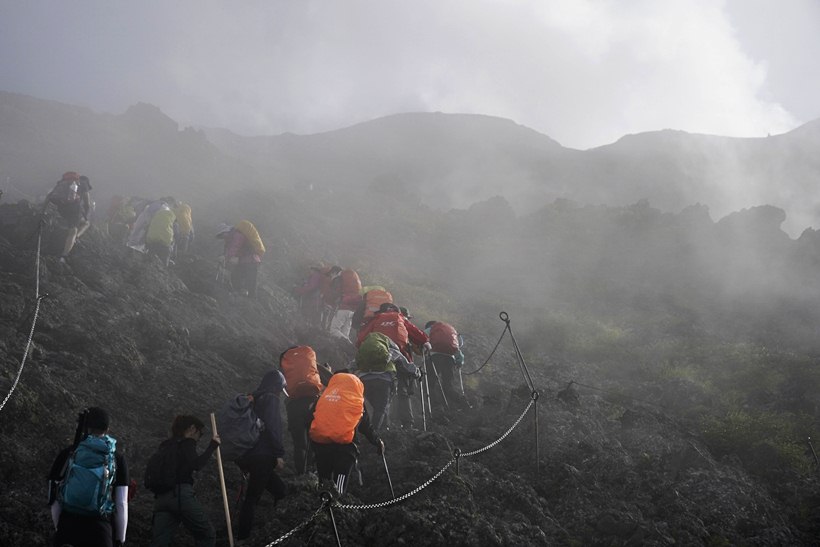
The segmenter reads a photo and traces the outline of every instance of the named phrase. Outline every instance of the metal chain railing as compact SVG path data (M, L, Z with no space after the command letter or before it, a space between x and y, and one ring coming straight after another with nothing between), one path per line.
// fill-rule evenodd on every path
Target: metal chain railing
M382 508L399 503L413 496L420 492L431 484L436 480L455 462L455 458L452 458L433 476L424 483L413 490L396 498L382 502L370 504L351 505L335 503L334 506L341 509L352 510L366 510Z
M497 342L489 355L481 366L474 370L469 372L463 372L464 375L470 375L475 374L481 371L490 361L494 355L505 335L510 328L508 323L507 324Z
M270 543L265 546L270 547L279 544L286 540L309 524L319 516L322 511L326 508L327 503L323 502L320 506L311 516L301 523L282 536Z
M5 397L0 407L0 411L2 411L19 383L30 349L42 299L48 296L47 294L39 295L40 287L40 265L41 243L42 238L39 227L38 229L37 246L35 266L36 273L35 280L35 304L32 322L30 330L19 369L9 392Z
M471 457L486 451L494 447L504 440L520 423L535 403L536 398L532 398L525 409L515 422L503 435L493 442L482 448L473 451L460 453L460 457Z

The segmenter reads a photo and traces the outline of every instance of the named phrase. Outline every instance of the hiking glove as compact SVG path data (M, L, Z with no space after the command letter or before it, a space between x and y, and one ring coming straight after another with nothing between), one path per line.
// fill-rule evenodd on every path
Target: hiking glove
M432 349L432 347L430 343L430 342L425 342L423 346L424 350L428 351L429 353Z

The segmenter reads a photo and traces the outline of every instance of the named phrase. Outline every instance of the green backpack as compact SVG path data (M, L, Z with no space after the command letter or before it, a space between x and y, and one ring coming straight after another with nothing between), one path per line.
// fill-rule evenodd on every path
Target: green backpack
M364 372L396 372L395 364L390 360L390 340L386 335L377 332L369 333L360 346L356 358L356 362L358 370Z

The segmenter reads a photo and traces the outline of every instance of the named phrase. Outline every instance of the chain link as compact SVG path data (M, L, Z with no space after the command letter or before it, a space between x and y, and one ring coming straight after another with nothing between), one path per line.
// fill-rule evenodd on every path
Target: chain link
M518 426L535 402L535 399L531 399L529 403L523 412L512 426L499 438L490 444L482 448L469 452L465 452L460 454L461 457L470 457L479 454L492 448L499 444L502 441Z
M333 505L336 507L347 510L365 510L376 509L390 506L401 502L418 493L427 487L440 477L455 461L455 458L452 458L432 477L424 483L413 490L396 498L382 502L372 504L354 505L348 505L336 503Z
M319 508L307 519L298 525L282 536L270 543L265 546L270 547L279 544L286 540L299 531L305 527L311 522L316 519L325 507L327 506L324 501Z
M32 322L21 363L14 381L9 392L5 397L0 407L0 411L2 411L16 388L18 384L29 353L38 316L41 301L45 296L39 296L40 261L41 235L38 233L36 264L36 273L35 292L36 296L35 305Z

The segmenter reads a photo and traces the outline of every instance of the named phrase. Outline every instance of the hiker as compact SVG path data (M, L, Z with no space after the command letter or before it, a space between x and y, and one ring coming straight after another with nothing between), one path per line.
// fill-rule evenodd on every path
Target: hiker
M335 373L309 415L309 435L316 460L317 472L321 484L331 483L336 493L340 496L346 492L347 480L356 464L359 451L355 441L356 430L362 433L376 447L380 455L384 453L384 443L372 427L364 402L364 386L360 379L343 369Z
M126 245L131 248L140 252L146 252L145 240L147 232L153 217L158 211L164 208L169 209L175 205L175 200L170 197L167 197L152 201L141 208L139 202L135 206L135 211L139 211L138 215L132 226Z
M464 363L464 355L461 349L463 341L453 326L448 323L436 321L428 321L425 325L425 331L429 337L431 348L428 354L433 366L427 366L428 382L440 383L449 407L458 409L471 408L462 390L455 387L455 374L460 374L460 370ZM433 392L439 394L438 390Z
M61 179L45 198L42 211L44 215L50 202L55 204L59 214L67 225L67 234L60 258L60 263L65 263L76 242L90 226L89 216L92 207L90 193L91 187L89 178L72 171L63 174Z
M356 344L358 348L370 332L381 332L393 340L408 360L412 361L412 352L410 344L429 349L429 340L426 334L410 321L410 318L401 312L399 307L392 303L382 303L377 313L359 330Z
M74 444L62 450L54 461L49 474L49 502L56 531L53 543L56 547L67 545L87 547L111 547L125 542L128 517L128 494L129 476L125 458L117 447L116 439L108 435L109 425L109 414L101 407L92 407L80 413Z
M301 286L294 288L293 293L300 298L300 307L303 317L313 326L320 326L321 322L322 288L324 280L330 280L329 276L330 268L325 267L323 264L319 263L309 267L309 274Z
M287 488L277 472L283 470L285 453L282 437L282 428L279 396L286 384L284 376L277 370L272 370L266 373L259 385L252 395L256 414L264 425L258 440L251 449L237 459L236 463L244 474L248 476L245 497L240 509L237 530L237 539L245 539L249 537L254 517L254 510L264 491L268 491L274 496L274 506L287 495Z
M168 266L172 253L173 247L175 243L177 231L176 215L172 209L167 203L163 202L161 206L153 215L149 223L145 236L145 245L148 254L157 256L164 265Z
M315 403L324 386L318 369L315 351L309 346L293 346L281 353L279 360L279 368L285 378L287 389L287 397L285 404L289 431L292 438L294 447L293 456L294 465L297 475L305 474L307 465L307 448L308 432L306 426L306 422L310 407Z
M176 256L183 256L188 254L190 248L193 243L195 234L192 222L192 211L189 203L179 202L174 210L178 226L178 232L176 241L175 252Z
M137 215L130 201L121 196L117 195L112 198L106 218L106 229L110 237L120 244L124 244L129 233L132 225L136 219Z
M359 346L356 358L357 375L364 384L364 394L372 409L372 426L375 431L380 431L383 427L389 430L389 413L391 400L397 389L397 370L401 370L404 377L411 378L417 381L421 376L421 371L403 355L396 343L383 333L377 332L371 332ZM412 412L409 427L412 426ZM403 415L399 418L407 418Z
M231 226L226 223L222 223L218 226L216 237L224 240L224 251L221 259L224 264L231 272L231 283L235 292L244 296L255 297L256 293L258 268L265 251L265 247L256 228L250 221L242 220L235 226Z
M384 334L394 342L409 363L413 361L411 345L421 348L429 349L429 340L426 334L410 321L409 312L403 314L397 305L384 302L376 313L359 331L357 339L358 348L370 333L377 332ZM396 394L396 407L395 412L400 426L411 430L414 426L414 419L412 404L412 397L415 393L416 377L406 374L404 367L399 367L397 371Z
M196 451L197 443L202 436L204 425L202 421L192 415L177 415L172 423L171 430L172 436L161 443L157 451L149 460L146 471L145 486L155 494L152 522L152 547L170 546L177 527L182 523L192 535L197 547L213 546L215 542L215 531L206 511L193 494L193 474L207 464L220 442L219 435L213 435L207 447L199 456Z
M349 341L353 315L361 301L361 284L358 274L352 269L341 269L336 266L333 270L330 288L331 300L335 310L331 320L329 329L331 336Z

